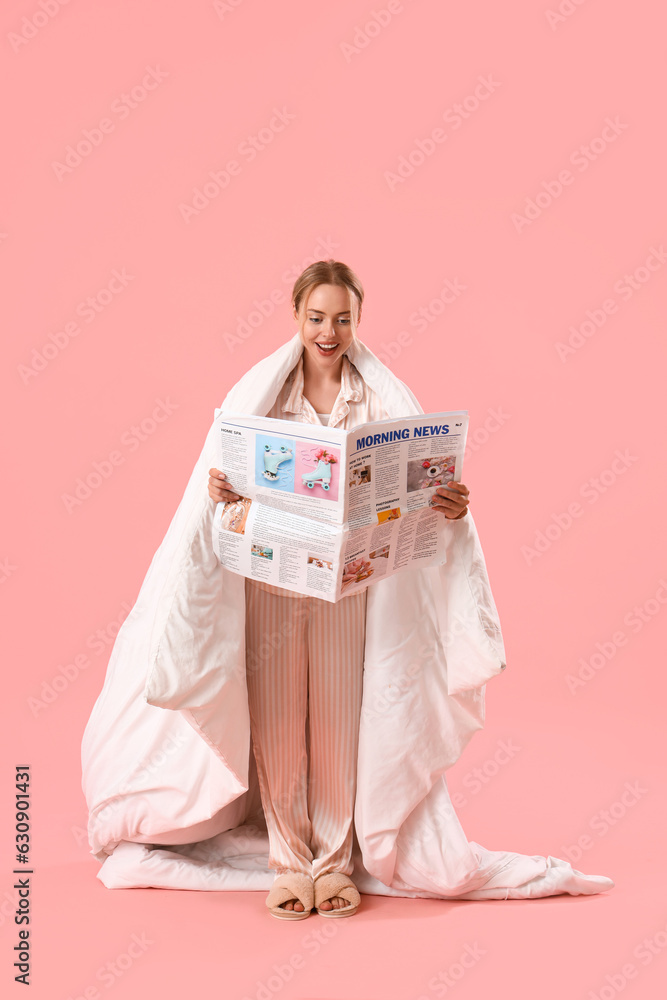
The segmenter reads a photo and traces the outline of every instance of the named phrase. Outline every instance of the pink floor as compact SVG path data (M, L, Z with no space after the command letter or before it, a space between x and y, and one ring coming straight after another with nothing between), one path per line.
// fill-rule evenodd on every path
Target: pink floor
M619 885L608 895L589 897L555 897L534 901L453 902L362 897L362 909L352 919L326 920L315 915L294 924L281 923L264 912L263 894L178 892L139 889L109 892L91 878L94 869L83 863L43 869L40 876L40 892L51 899L51 914L39 913L38 921L49 930L38 938L31 996L61 998L106 996L111 986L123 1000L138 1000L151 992L164 997L205 996L265 999L276 995L293 1000L402 1000L448 996L446 984L457 997L501 996L557 998L595 994L630 960L638 971L633 995L648 999L664 996L664 955L645 965L631 954L643 938L665 930L667 920L654 895L641 887L643 871L619 875ZM639 923L629 927L628 900L645 915ZM134 940L136 957L127 954Z
M40 754L33 760L35 797L31 996L53 1000L104 997L109 989L124 1000L143 998L149 989L165 997L197 995L265 1000L269 997L376 1000L421 1000L452 995L474 998L492 995L560 1000L565 996L609 1000L618 992L648 1000L664 996L667 926L664 904L665 878L655 831L664 825L664 782L657 749L640 742L631 705L624 719L604 705L608 728L592 743L587 740L581 706L568 708L568 734L554 727L550 708L545 708L549 726L529 726L512 711L506 692L490 699L495 714L509 724L489 726L450 773L449 785L467 836L488 847L559 856L583 872L611 876L617 884L609 892L587 897L560 896L534 900L464 901L415 900L363 895L360 911L350 920L326 920L314 913L302 923L282 923L269 916L262 892L209 893L152 889L107 890L96 877L98 863L86 854L83 804L64 809L58 800L76 798L70 751L61 753L66 779L47 780L49 759ZM4 954L19 942L10 916L16 904L10 892L4 892L0 908ZM616 735L625 726L627 744ZM66 741L74 755L74 733Z

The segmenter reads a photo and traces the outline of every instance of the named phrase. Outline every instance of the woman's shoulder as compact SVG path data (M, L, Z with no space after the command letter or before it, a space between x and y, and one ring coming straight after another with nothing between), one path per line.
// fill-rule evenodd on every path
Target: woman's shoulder
M406 397L416 412L424 412L417 398L408 385L392 373L378 381L377 377L373 379L372 386L356 367L354 369L363 388L363 396L375 412L381 409L386 410L384 403L390 398L395 399L397 390L404 401L402 409L405 405ZM383 417L374 417L374 419L382 419L390 415L386 412ZM407 413L413 409L408 405Z
M302 346L297 334L269 355L259 360L248 369L229 390L223 401L221 409L238 409L242 412L255 412L255 407L264 408L270 398L271 404L280 391L289 377L293 380L302 352Z

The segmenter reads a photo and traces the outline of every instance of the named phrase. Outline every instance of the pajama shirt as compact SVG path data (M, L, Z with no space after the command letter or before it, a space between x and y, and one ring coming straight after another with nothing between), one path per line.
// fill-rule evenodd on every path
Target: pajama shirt
M366 590L333 603L246 578L246 650L248 697L252 742L269 839L269 866L278 874L294 870L316 876L332 870L352 874L352 844L358 739L362 692L365 636ZM329 415L318 415L304 394L303 354L287 379L267 417L345 428L388 417L379 397L364 381L347 356L343 355L340 392Z

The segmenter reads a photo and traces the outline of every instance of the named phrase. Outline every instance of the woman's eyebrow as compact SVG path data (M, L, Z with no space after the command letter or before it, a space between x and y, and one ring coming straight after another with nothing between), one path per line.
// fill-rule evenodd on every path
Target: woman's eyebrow
M325 315L325 313L319 310L309 308L308 311L318 313L322 315ZM351 311L347 310L346 311L342 311L336 314L337 315L346 315L350 313L350 312Z

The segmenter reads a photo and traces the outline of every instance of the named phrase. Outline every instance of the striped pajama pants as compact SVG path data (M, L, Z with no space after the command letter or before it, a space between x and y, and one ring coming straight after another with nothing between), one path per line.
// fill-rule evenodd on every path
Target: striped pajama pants
M365 633L366 590L335 603L290 593L246 578L246 667L251 736L269 839L269 866L279 874L294 870L317 877L332 870L352 874L352 845L358 739L362 692Z

